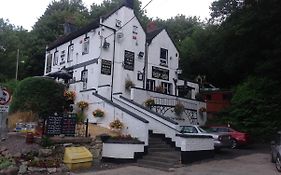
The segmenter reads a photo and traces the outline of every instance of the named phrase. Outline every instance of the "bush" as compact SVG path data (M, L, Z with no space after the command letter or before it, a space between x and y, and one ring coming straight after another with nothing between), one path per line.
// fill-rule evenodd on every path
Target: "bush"
M64 89L63 85L58 83L53 80L45 78L39 77L33 77L24 79L20 82L15 90L10 108L10 113L30 111L37 114L42 118L47 116L52 115L56 112L61 113L63 112L64 96Z

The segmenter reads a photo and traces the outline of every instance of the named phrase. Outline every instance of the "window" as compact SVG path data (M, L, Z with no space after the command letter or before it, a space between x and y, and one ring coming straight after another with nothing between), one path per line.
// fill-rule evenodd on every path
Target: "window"
M52 60L52 54L48 54L47 57L46 69L46 73L51 72L51 68L52 64L51 66Z
M88 54L89 52L89 37L86 37L84 40L82 47L82 55Z
M57 54L59 54L57 50L56 52L55 50L54 55L53 65L58 65L58 61L59 55Z
M88 70L83 70L81 73L81 80L83 83L83 90L87 89L87 84L88 74Z
M74 47L74 45L72 44L68 46L68 53L67 62L69 62L73 61Z
M197 129L195 127L191 126L183 126L181 130L181 133L198 133Z
M173 84L169 83L162 82L161 85L163 89L163 93L167 94L171 94L172 92L172 85Z
M147 79L146 84L146 89L149 90L154 91L155 87L155 80Z
M124 69L133 71L134 69L134 52L129 51L125 50L124 59Z
M60 54L61 58L60 64L64 64L65 62L65 50L61 51L61 56Z
M161 48L160 51L160 65L165 66L169 65L168 64L168 50L163 48Z

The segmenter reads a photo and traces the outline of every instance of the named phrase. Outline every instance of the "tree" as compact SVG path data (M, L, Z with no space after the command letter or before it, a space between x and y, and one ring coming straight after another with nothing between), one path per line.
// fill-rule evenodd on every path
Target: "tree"
M64 95L64 86L50 79L38 77L32 77L22 80L18 85L14 93L12 102L9 113L13 113L19 111L24 112L31 111L39 115L39 117L46 117L55 113L55 112L59 113L63 113L63 106L65 102Z

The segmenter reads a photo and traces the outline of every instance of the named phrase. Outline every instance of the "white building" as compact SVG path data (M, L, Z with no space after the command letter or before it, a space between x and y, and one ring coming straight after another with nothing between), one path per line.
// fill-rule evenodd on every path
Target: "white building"
M193 83L192 94L189 99L178 97L178 85L184 85L183 81L178 80L178 75L180 72L178 64L179 60L179 53L168 33L165 29L159 29L146 34L138 19L136 18L131 1L127 1L109 14L100 18L100 20L91 23L87 26L60 38L46 48L45 75L61 77L66 76L70 80L65 82L69 85L69 89L75 91L77 95L75 102L83 100L89 102L89 107L86 112L89 121L107 127L111 121L117 118L123 122L125 126L122 132L138 138L148 144L148 129L155 133L161 133L172 139L172 141L176 141L175 130L178 130L180 125L187 123L203 124L207 121L205 114L200 113L200 108L206 107L206 103L195 100L195 95L199 90L198 85ZM105 117L99 121L91 115L97 107L105 111ZM174 106L179 103L185 107L180 117L176 116L174 112ZM149 109L144 106L144 102L153 97L155 104Z

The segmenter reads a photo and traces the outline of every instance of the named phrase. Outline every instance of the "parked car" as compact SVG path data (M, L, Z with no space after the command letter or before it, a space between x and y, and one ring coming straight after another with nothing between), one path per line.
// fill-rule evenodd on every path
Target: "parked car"
M232 138L231 143L232 141L231 147L233 148L237 148L238 146L247 145L250 143L250 137L248 133L241 132L233 129L233 128L226 126L211 126L209 127L210 131L215 132L222 133L226 133L230 134Z
M218 150L222 148L230 148L231 146L231 136L229 134L221 133L216 133L208 132L199 126L197 125L184 125L186 126L181 126L181 133L188 134L196 134L212 136L214 140L214 146L216 150Z
M279 131L276 135L274 139L271 143L271 162L275 163L275 165L278 171L281 172L281 131Z

